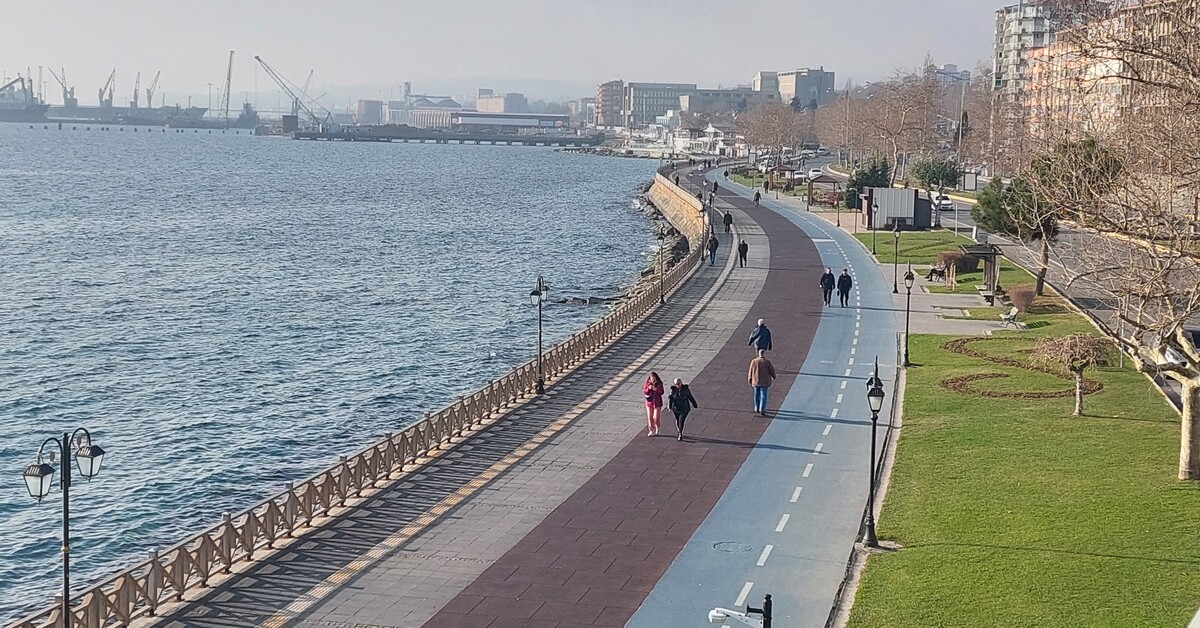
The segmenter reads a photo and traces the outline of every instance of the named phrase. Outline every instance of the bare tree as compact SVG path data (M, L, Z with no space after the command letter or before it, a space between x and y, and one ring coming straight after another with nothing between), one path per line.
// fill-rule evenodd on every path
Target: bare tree
M1040 339L1031 356L1031 362L1036 365L1063 367L1075 377L1075 405L1073 416L1084 416L1084 370L1099 363L1112 353L1112 344L1105 339L1084 334L1073 334L1061 337Z
M890 154L892 169L891 183L896 181L901 152L929 148L931 117L936 110L936 82L929 78L929 72L919 74L905 74L881 86L864 105L865 111L861 121L868 135L885 145Z
M736 121L739 130L744 136L749 144L767 149L770 154L782 155L783 149L796 147L803 140L807 127L805 120L788 105L779 103L767 103L749 110L738 116Z

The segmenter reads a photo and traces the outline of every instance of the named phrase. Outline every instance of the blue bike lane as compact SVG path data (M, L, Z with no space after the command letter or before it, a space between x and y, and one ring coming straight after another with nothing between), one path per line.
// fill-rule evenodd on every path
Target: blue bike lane
M880 450L888 421L903 311L896 312L887 279L866 250L853 238L817 216L765 197L761 207L744 210L752 212L776 212L800 228L818 249L823 263L837 274L847 267L856 281L846 309L835 304L823 311L815 338L797 378L762 437L716 505L628 623L629 627L708 626L706 614L713 607L741 608L761 605L764 593L773 595L775 626L824 626L845 572L847 560L858 535L868 493L871 424L865 388L878 356L880 373L889 397L879 418L877 434ZM754 192L749 189L720 178L720 195L750 198ZM811 298L820 300L819 275L812 276ZM752 404L749 387L745 404Z

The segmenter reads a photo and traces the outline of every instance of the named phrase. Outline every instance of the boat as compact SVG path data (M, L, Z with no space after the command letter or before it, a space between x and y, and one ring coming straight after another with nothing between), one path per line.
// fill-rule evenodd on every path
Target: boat
M0 122L39 122L46 121L46 115L49 105L43 102L34 93L28 80L19 76L0 87Z
M231 126L236 129L256 129L259 125L259 115L251 103L245 101L241 112L236 120L232 122Z

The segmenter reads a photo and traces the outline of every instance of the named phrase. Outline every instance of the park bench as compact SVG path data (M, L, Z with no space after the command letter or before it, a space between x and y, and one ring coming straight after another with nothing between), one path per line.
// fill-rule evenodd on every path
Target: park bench
M1017 307L1013 306L1007 313L1000 314L1000 320L1002 324L1002 328L1010 326L1017 328L1016 318L1019 311Z

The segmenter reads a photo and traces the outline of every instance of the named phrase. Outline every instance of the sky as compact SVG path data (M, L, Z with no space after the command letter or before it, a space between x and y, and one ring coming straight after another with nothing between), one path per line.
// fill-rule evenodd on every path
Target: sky
M886 77L898 67L918 67L929 52L937 64L954 63L969 69L990 58L994 10L1004 2L996 0L428 0L235 0L176 1L172 0L0 0L0 73L10 76L43 66L64 70L81 104L95 104L96 92L116 67L116 102L130 99L136 72L141 72L143 90L157 70L162 72L159 89L171 101L183 93L206 99L210 82L217 91L224 82L229 50L236 50L231 93L274 94L275 88L253 60L256 54L296 84L313 71L314 96L323 90L340 99L397 96L401 82L413 81L415 93L470 95L478 87L525 92L530 99L562 100L595 94L595 85L606 80L687 82L709 87L748 84L755 71L821 67L835 71L840 88L848 77L858 82ZM49 100L58 103L60 90L48 72L43 74Z

